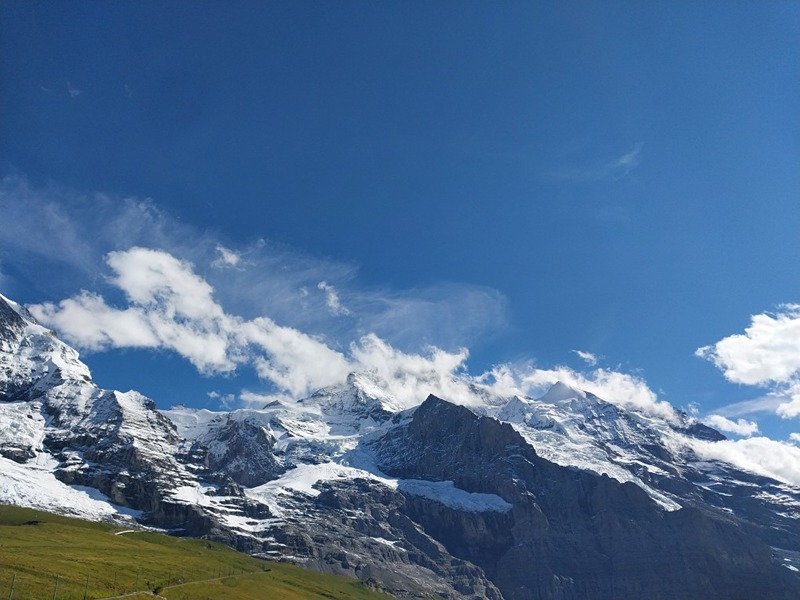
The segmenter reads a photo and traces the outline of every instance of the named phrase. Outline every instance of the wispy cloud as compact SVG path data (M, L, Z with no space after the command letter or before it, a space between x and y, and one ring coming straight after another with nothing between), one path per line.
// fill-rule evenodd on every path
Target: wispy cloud
M75 99L76 98L82 94L82 90L81 90L74 86L68 81L67 84L67 92L70 97L71 98Z
M575 354L587 364L590 366L595 366L598 362L598 357L594 354L590 352L579 350L571 350Z
M764 437L753 437L745 439L711 442L689 438L695 452L702 460L718 460L732 464L751 472L795 485L800 485L800 448L794 445L769 439Z
M319 259L261 239L235 249L213 232L201 232L174 219L149 200L74 194L56 188L34 189L23 179L11 178L0 182L0 260L15 260L15 274L28 271L59 302L46 302L30 307L37 317L85 350L100 351L115 348L149 348L178 353L203 373L234 373L239 369L251 369L264 381L264 389L231 395L212 392L209 396L227 407L237 403L263 403L275 399L290 401L325 386L343 382L350 371L365 372L402 406L418 405L430 392L463 404L481 403L483 396L540 395L557 380L587 391L618 405L669 420L677 418L676 412L637 375L596 367L597 356L584 350L573 351L592 368L582 371L563 366L541 368L532 363L502 364L484 373L469 373L469 342L505 324L506 300L496 289L456 284L440 284L421 289L396 290L359 285L354 265ZM710 424L746 436L758 433L755 422L729 418L768 407L787 416L794 415L798 369L795 328L800 309L792 304L775 315L758 315L743 336L698 350L698 354L716 363L730 380L774 387L764 398L727 407L708 417ZM784 481L800 483L799 447L755 436L741 440L712 443L698 441L695 450L700 457L723 460ZM619 168L633 168L639 154L637 150L618 158ZM48 273L64 272L62 281L36 277L44 264Z
M764 313L752 316L750 325L746 328L744 333L731 335L711 345L698 348L695 355L710 361L722 371L726 379L734 383L763 387L770 390L767 398L776 403L774 411L785 419L800 416L800 304L786 304L779 307L777 313Z
M741 419L734 421L718 414L710 414L702 421L706 424L725 433L730 433L738 436L749 437L759 432L758 423Z
M249 319L266 314L277 323L329 338L338 348L346 348L351 341L372 332L409 353L429 344L455 350L502 330L507 324L507 302L502 293L490 288L460 283L438 283L415 289L395 289L377 285L364 285L359 279L357 265L316 257L268 240L258 239L235 246L215 232L197 229L170 215L150 199L121 198L105 194L80 194L54 186L33 187L22 177L7 177L0 186L0 260L13 261L20 276L31 273L31 282L45 296L62 297L81 288L99 291L111 283L102 275L108 272L104 256L137 247L161 250L199 267L221 304L232 312ZM40 279L36 274L46 269L52 276ZM327 290L318 287L322 281Z
M248 319L227 313L215 299L212 287L197 274L192 264L176 258L163 251L136 247L128 250L109 253L106 262L114 274L108 279L126 295L126 307L114 307L98 295L84 292L56 303L44 303L30 306L31 312L43 323L58 329L66 339L84 349L93 350L134 347L171 350L185 357L203 374L229 373L241 366L251 366L260 377L289 398L301 398L320 388L343 382L350 372L369 372L392 395L405 405L416 404L432 392L466 402L470 391L468 378L460 379L456 376L463 368L468 353L463 348L455 353L431 347L420 353L404 353L372 333L352 341L346 353L334 350L322 339L276 323L266 315Z
M229 410L236 408L236 395L229 393L223 394L215 390L206 393L211 400L217 401L224 408Z
M216 249L218 253L218 257L212 262L212 266L216 268L241 268L242 262L242 253L235 251L220 245L217 245Z
M644 382L626 374L598 369L585 375L564 367L549 370L509 365L474 376L467 372L467 346L506 326L507 300L498 290L449 282L405 290L359 285L355 265L313 257L262 239L235 248L212 232L196 230L159 209L152 200L72 193L58 188L33 188L22 178L6 178L0 186L0 245L43 288L40 293L65 299L35 306L37 316L87 351L131 347L164 349L181 354L203 373L231 373L240 368L251 368L280 394L292 398L345 377L349 370L365 369L381 379L402 402L418 402L431 392L465 403L475 401L475 388L498 393L537 394L559 379L630 406L667 413ZM63 274L43 280L34 274L44 270Z
M785 397L768 394L754 399L733 403L714 409L714 413L726 417L740 417L759 414L760 413L776 413L778 407L788 401Z
M639 142L630 150L620 155L602 160L588 160L574 164L563 166L553 171L552 175L557 178L574 181L613 181L623 179L641 164L644 143Z
M333 316L345 316L351 314L349 310L344 306L342 304L338 293L334 286L325 281L318 282L317 288L325 293L326 301L326 305Z
M618 173L621 176L625 176L632 170L639 166L640 162L640 155L644 144L640 142L636 144L634 148L628 152L623 154L614 161L605 166L610 171Z

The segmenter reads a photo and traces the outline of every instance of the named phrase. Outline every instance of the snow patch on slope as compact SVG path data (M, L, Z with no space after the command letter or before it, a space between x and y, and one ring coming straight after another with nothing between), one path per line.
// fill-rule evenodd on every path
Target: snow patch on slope
M453 509L470 512L507 512L513 506L495 494L468 492L462 489L455 487L453 481L432 481L412 479L398 480L397 489L404 494L423 497L440 503Z
M288 494L298 493L314 497L320 495L320 490L316 487L319 482L326 482L359 479L367 479L383 484L404 494L423 497L440 503L453 509L471 512L505 512L511 508L511 504L494 494L468 492L454 486L453 481L432 481L412 479L394 479L379 473L330 462L321 464L308 464L300 465L289 471L280 478L257 487L246 490L247 496L267 504L275 514L283 514L279 497Z
M12 402L8 403L2 403L0 413L0 449L11 449L33 456L42 450L45 433L45 422L40 412L39 405L28 402Z
M46 455L39 455L35 460L23 465L0 456L0 503L28 507L55 513L65 513L81 518L92 520L128 520L142 516L140 512L132 510L112 504L109 499L96 490L79 486L69 486L55 478L52 471L58 463Z
M258 499L272 501L279 495L296 492L314 497L319 495L320 491L314 487L318 482L363 478L379 481L392 487L396 487L392 480L381 477L371 472L331 462L319 464L301 464L287 472L281 477L262 485L247 490L248 496Z

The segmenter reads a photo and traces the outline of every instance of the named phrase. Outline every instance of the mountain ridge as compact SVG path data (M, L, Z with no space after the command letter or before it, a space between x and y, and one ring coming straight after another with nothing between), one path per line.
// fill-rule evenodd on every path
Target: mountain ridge
M372 580L399 597L422 597L433 592L449 598L634 598L639 597L788 598L800 591L800 579L792 569L800 567L800 489L723 464L699 460L691 447L697 440L708 442L725 437L678 411L670 420L626 409L559 382L543 398L495 398L466 408L433 396L405 410L367 374L353 374L344 382L297 402L273 403L260 408L218 412L177 407L159 412L152 401L135 392L105 391L96 386L77 352L38 324L21 306L0 296L0 501L41 503L45 508L103 518L133 519L190 536L208 535L245 551ZM657 547L671 548L666 568L658 564ZM613 567L621 562L639 565L635 570ZM671 573L681 575L668 585L662 581Z

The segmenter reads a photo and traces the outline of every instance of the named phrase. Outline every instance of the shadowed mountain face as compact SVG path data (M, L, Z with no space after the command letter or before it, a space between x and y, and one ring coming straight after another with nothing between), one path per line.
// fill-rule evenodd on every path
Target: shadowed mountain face
M771 548L743 534L734 522L711 517L692 507L673 511L661 511L642 489L631 483L620 483L608 477L565 468L542 459L511 426L431 396L417 409L411 422L374 441L380 470L398 477L438 480L450 477L458 488L473 492L495 492L511 505L510 511L501 515L492 514L476 523L475 517L440 507L433 502L416 502L409 508L412 515L453 553L479 565L507 599L540 598L684 598L697 597L722 599L790 596L791 576L773 562Z
M176 408L159 412L152 401L135 392L122 393L98 389L77 353L36 322L22 307L0 296L0 500L96 519L133 519L181 534L210 536L254 554L297 562L316 569L352 575L401 597L517 599L780 599L800 596L800 489L746 472L728 464L699 460L693 445L718 441L722 435L679 413L665 419L640 414L558 383L544 398L493 398L468 408L431 396L415 408L404 410L367 374L353 374L340 386L324 389L301 401L228 412Z

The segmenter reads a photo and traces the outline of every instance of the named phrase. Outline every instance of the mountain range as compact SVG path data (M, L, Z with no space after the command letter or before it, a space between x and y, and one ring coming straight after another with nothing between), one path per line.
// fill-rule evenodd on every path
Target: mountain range
M321 571L349 574L401 598L489 599L494 600L787 599L800 597L800 488L708 457L701 449L724 440L724 435L676 409L648 413L557 382L542 398L503 397L475 385L473 402L464 406L430 395L409 409L392 397L373 373L352 373L346 381L297 401L276 401L261 407L218 412L177 406L163 411L142 394L99 389L76 351L36 321L23 306L0 295L0 502L84 517L135 522L179 535L210 537L257 556L294 562Z

